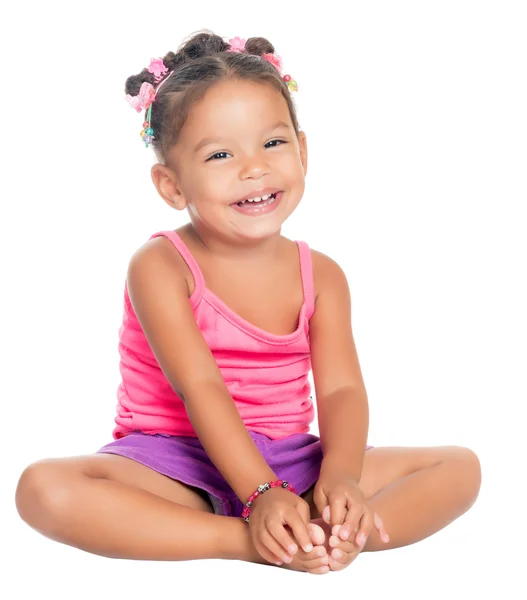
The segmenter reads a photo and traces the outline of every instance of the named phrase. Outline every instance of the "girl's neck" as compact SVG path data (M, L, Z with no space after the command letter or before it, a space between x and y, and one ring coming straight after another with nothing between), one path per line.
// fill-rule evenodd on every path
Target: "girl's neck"
M231 241L224 241L220 238L209 235L205 232L198 232L192 223L188 224L180 228L178 232L191 247L208 254L213 255L216 259L229 261L233 260L254 263L256 261L263 261L274 260L282 250L286 239L279 232L262 240L259 240L252 243L245 241L241 242L237 245Z

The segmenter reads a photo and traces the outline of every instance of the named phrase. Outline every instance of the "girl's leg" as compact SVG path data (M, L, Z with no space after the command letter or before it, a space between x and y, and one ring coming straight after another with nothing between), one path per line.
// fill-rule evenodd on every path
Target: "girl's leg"
M44 460L31 465L21 474L16 493L16 505L21 518L32 527L49 538L102 556L149 560L183 560L209 558L237 559L269 565L255 550L245 523L240 519L215 515L210 503L188 486L164 476L130 459L110 454Z
M474 503L479 493L481 481L481 468L477 455L468 448L453 446L440 447L409 448L401 447L375 447L366 452L359 486L362 490L370 508L382 518L390 538L388 543L383 542L376 530L372 529L363 551L377 551L409 545L425 538L440 530L467 511ZM312 488L303 496L311 505L311 518L317 518L321 516L312 502ZM336 547L337 539L333 535L329 544ZM352 533L348 540L353 541L356 533Z
M475 502L479 493L481 480L481 472L478 457L469 450L456 457L446 456L438 462L405 475L382 489L369 499L370 508L382 517L391 540L384 544L375 530L369 537L363 551L374 551L405 546L412 544L428 537L445 527L466 512Z

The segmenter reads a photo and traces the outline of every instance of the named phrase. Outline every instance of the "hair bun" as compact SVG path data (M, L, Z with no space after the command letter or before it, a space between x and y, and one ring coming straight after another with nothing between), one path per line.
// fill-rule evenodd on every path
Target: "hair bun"
M252 37L247 40L245 45L245 49L247 53L255 55L260 56L267 53L272 54L275 52L274 46L265 38L261 37Z
M193 35L179 46L178 53L182 53L191 59L200 58L206 56L210 56L226 50L229 46L221 37L208 30L203 30Z
M198 59L202 57L211 56L229 49L229 45L219 36L208 30L202 30L192 34L183 42L179 46L176 53L169 51L164 58L164 63L171 71L194 59Z

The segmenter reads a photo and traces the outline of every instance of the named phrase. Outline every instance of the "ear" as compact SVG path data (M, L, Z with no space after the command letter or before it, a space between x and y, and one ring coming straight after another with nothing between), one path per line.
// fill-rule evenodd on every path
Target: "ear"
M307 173L308 160L307 153L307 142L305 133L301 130L298 135L298 140L301 160L304 172L304 177Z
M186 206L186 201L178 184L178 181L176 175L172 169L160 163L155 163L151 169L151 178L159 194L169 206L178 210L183 210Z

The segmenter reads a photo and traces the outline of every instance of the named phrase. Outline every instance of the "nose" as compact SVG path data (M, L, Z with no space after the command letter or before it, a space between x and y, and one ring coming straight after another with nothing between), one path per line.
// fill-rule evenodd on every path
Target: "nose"
M248 178L259 179L265 175L270 173L270 168L264 153L259 153L244 157L240 171L240 178L244 179Z

